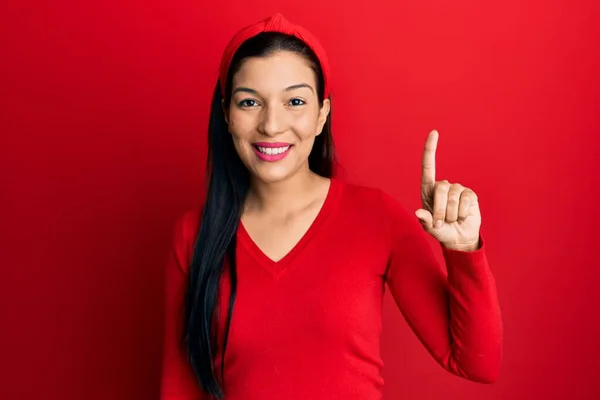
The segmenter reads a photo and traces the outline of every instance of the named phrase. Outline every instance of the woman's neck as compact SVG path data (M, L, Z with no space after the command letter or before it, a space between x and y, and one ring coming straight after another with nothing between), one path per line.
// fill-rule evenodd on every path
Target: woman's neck
M280 182L268 183L260 181L256 179L252 180L245 207L247 212L272 213L293 213L304 208L315 200L315 197L319 195L324 187L328 184L328 179L320 176L309 170L305 173L298 173L291 177Z

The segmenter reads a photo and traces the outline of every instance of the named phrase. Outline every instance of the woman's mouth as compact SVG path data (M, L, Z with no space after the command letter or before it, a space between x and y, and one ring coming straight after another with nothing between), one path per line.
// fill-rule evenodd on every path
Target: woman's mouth
M258 157L262 161L271 162L278 161L282 159L287 156L292 145L288 143L254 143L253 148Z

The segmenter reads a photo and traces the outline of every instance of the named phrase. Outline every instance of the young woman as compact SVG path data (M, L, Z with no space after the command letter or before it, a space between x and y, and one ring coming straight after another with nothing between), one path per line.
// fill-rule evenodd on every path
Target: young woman
M335 164L331 128L330 77L325 51L311 34L278 14L241 30L230 42L223 55L220 77L215 89L209 127L208 188L203 206L186 213L177 223L166 279L167 315L162 382L162 400L223 398L231 400L314 399L373 400L382 398L382 362L379 351L382 303L386 286L414 332L438 363L450 372L474 381L490 383L497 379L501 353L502 328L496 290L479 231L481 220L476 193L460 184L435 180L435 152L439 133L432 131L426 142L423 156L421 188L423 207L412 214L382 190L346 183L334 176ZM426 239L426 232L440 241L446 265L439 265Z

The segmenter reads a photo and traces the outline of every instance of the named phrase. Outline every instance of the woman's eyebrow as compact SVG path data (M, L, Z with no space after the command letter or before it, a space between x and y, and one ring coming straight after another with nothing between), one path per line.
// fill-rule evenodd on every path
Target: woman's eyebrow
M290 91L301 88L307 88L311 90L314 94L314 89L309 84L303 83L298 84L292 85L284 89L284 91ZM244 92L256 95L258 94L256 90L246 87L238 87L233 90L232 94L234 94L238 92Z
M246 92L252 94L257 94L257 91L253 89L245 87L238 87L233 90L232 95L238 92Z
M303 83L299 84L298 84L290 86L285 89L285 91L289 91L294 90L300 88L305 88L303 87L310 89L314 94L314 90L309 84Z

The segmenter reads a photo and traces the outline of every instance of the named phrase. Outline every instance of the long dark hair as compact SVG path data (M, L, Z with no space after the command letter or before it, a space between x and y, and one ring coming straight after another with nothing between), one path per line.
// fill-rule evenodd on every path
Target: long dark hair
M222 103L223 98L220 86L217 82L213 96L209 125L207 168L207 192L190 270L189 286L186 295L185 323L183 340L187 346L188 357L201 388L207 393L219 399L224 397L224 357L233 311L237 285L236 262L236 234L244 203L250 184L249 173L236 152L225 118ZM296 37L274 32L263 32L241 44L232 61L226 83L224 103L227 110L231 100L232 78L247 57L264 57L279 51L293 52L304 56L315 72L319 102L322 107L324 99L324 77L318 58L308 46ZM335 161L330 112L321 134L317 136L308 159L310 170L322 176L331 178L334 173ZM227 261L231 287L223 344L220 382L216 373L214 358L217 353L217 327L219 282L225 267Z

